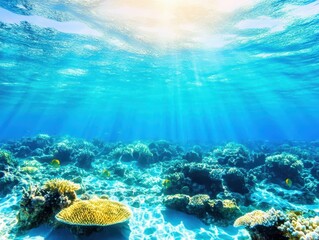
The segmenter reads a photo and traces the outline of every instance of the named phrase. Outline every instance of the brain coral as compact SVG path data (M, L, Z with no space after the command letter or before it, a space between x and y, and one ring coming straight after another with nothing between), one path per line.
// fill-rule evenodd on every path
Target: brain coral
M47 181L44 185L44 189L50 191L50 192L54 192L56 191L62 194L73 192L80 189L80 185L67 180L59 179L54 179Z
M297 211L291 211L285 214L281 211L273 209L271 209L266 212L258 210L249 213L239 218L235 221L234 226L245 226L249 232L252 239L271 239L308 240L319 240L319 217L315 216L311 218L307 218L302 215L304 213Z
M69 207L62 210L56 215L56 219L61 222L72 225L89 226L106 226L115 224L123 222L129 219L132 214L130 209L125 205L121 203L104 199L92 199L90 200L81 200L76 202Z

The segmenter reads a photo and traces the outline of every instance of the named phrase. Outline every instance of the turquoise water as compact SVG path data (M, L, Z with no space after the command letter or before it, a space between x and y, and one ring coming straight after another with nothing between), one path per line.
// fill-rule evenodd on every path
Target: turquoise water
M183 4L178 1L172 6L164 1L164 8L171 14L180 13L179 22L170 17L163 26L158 23L161 9L156 12L151 4L135 4L129 1L92 3L86 2L50 1L43 3L36 1L1 1L0 18L0 109L0 137L4 139L35 135L40 132L56 135L67 134L80 137L122 141L164 139L180 142L204 143L225 140L267 139L272 140L294 139L305 140L318 138L319 102L319 68L318 61L319 49L318 40L319 8L318 1L262 1L227 12L223 9L216 15L213 4L204 6L198 4L193 6L190 1ZM194 9L194 17L188 12L184 15L178 11L182 6ZM169 35L168 30L175 30L179 35L175 38ZM140 18L130 13L139 10ZM156 22L150 27L147 23L152 20ZM226 9L234 5L231 1Z
M240 240L267 239L319 239L319 43L319 1L239 0L41 0L0 0L0 240L53 239L157 239L161 240L186 239L235 239ZM63 214L79 204L88 204L66 218Z

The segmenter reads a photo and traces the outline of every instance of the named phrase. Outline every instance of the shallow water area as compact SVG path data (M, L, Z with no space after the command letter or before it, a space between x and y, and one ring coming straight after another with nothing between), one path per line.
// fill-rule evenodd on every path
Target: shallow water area
M0 239L135 239L266 239L291 240L319 239L319 44L319 0L201 0L134 0L13 0L0 3Z

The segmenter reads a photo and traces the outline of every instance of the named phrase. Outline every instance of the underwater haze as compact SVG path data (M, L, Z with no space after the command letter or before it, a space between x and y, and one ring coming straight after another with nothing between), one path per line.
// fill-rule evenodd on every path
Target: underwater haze
M177 142L207 143L228 140L278 140L295 139L302 140L317 139L319 132L319 64L318 60L319 50L318 40L319 8L318 1L200 1L167 1L163 0L143 1L55 1L15 1L0 2L0 109L0 138L5 139L44 133L59 135L67 134L87 138L99 138L112 141L122 141L164 139Z

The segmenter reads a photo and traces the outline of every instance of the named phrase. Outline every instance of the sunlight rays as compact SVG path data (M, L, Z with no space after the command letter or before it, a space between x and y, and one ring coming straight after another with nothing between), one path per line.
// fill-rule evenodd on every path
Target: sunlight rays
M176 48L174 49L194 47L201 45L205 46L210 41L214 41L214 36L219 29L223 28L222 25L237 11L247 9L256 5L259 1L245 0L216 0L212 1L206 0L141 0L137 1L133 0L104 0L81 3L80 1L73 0L75 3L84 5L86 14L91 15L93 19L106 29L111 29L121 33L131 39L133 39L156 48Z

